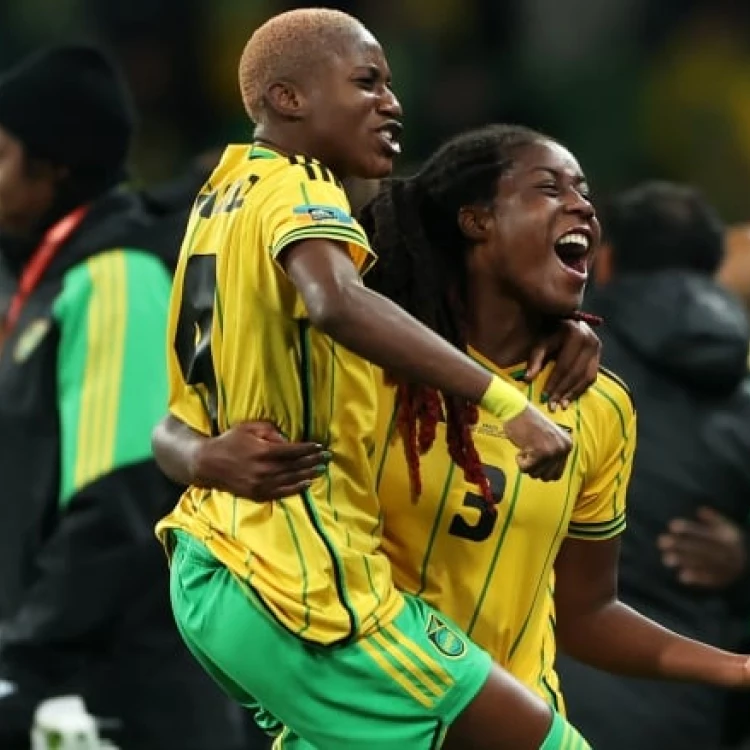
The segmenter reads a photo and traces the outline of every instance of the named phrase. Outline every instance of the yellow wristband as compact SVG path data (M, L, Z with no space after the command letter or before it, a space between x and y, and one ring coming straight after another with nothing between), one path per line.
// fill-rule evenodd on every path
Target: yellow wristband
M483 396L480 402L481 407L485 409L497 417L503 422L509 421L517 416L527 408L529 401L523 394L512 385L497 376L493 376L489 386Z

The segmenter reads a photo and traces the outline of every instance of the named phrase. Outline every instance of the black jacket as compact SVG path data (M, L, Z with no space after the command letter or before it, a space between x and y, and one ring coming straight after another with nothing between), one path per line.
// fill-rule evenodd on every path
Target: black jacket
M737 301L708 278L679 272L667 272L646 277L626 276L594 294L588 306L606 319L602 332L604 362L630 385L638 412L638 441L628 497L628 526L623 538L619 582L621 599L649 617L685 635L723 647L734 645L729 640L732 607L738 600L734 592L705 592L680 585L673 571L663 566L656 542L672 518L693 518L698 507L709 505L744 527L750 512L750 383L746 374L750 336L744 310ZM614 750L637 747L641 750L671 748L709 750L718 747L721 692L703 686L658 684L615 677L583 668L561 657L561 675L571 716L594 746ZM750 580L742 582L750 593Z
M179 491L161 475L150 455L150 430L166 409L163 342L170 276L160 259L168 253L154 243L153 223L136 195L117 189L94 204L80 226L61 248L25 307L0 356L0 678L16 686L16 691L0 699L0 747L11 749L28 730L29 714L39 699L68 692L81 693L94 713L118 727L113 735L123 750L233 749L240 741L238 715L195 663L180 640L169 608L167 564L153 532L155 522L175 504Z

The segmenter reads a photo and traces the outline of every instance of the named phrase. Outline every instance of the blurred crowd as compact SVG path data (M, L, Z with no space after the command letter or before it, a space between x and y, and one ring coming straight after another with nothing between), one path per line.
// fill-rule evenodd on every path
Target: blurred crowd
M92 0L28 0L0 5L0 198L22 196L0 213L0 251L3 256L0 372L0 749L26 748L35 710L47 699L71 692L84 697L103 734L125 750L239 750L266 747L266 741L196 666L179 639L166 601L166 566L151 529L180 492L160 475L150 455L149 432L164 410L166 385L160 372L169 281L190 203L216 161L218 144L251 137L236 93L236 59L254 24L291 3L229 0L133 0L122 4ZM483 2L459 0L354 1L335 5L359 15L377 31L389 53L405 111L407 163L416 164L446 135L491 120L517 121L540 128L574 147L599 191L604 236L587 305L602 317L603 362L630 385L639 414L638 442L620 574L622 600L676 631L727 649L750 651L750 573L746 531L750 513L750 228L746 192L750 179L750 48L747 4L728 0L646 0ZM569 714L595 748L710 750L750 747L750 697L692 685L666 686L597 673L562 657L560 668ZM97 55L74 46L28 59L27 53L77 39L97 40L123 74ZM48 168L48 160L71 165L64 175Z
M745 220L744 191L750 175L750 142L747 124L750 119L750 44L745 33L750 10L743 0L604 0L600 1L510 0L354 0L330 4L353 13L374 29L388 50L395 83L406 113L404 169L422 160L438 143L459 130L493 120L521 122L557 136L577 153L599 195L651 176L699 182L728 221ZM0 3L0 67L43 44L86 38L105 45L122 65L140 113L133 156L134 178L148 183L171 177L192 154L227 140L247 138L247 127L236 93L236 61L244 41L260 20L289 7L306 5L285 0L215 0L208 5L194 0L132 0L126 4L95 0L32 0Z

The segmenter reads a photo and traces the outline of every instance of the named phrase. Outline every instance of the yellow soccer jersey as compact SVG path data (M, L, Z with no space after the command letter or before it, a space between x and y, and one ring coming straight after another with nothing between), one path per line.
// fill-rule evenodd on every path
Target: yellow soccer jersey
M352 218L344 191L327 168L305 157L284 155L260 146L230 146L193 207L175 276L168 329L170 412L204 434L217 434L243 420L269 420L292 440L316 440L334 454L327 471L306 493L273 503L256 503L218 491L190 487L174 510L156 529L163 540L167 528L182 528L203 541L282 625L305 640L329 644L367 633L395 617L403 601L393 588L389 563L380 550L380 514L371 466L376 426L377 396L373 367L310 326L303 300L278 263L279 253L299 239L327 238L345 243L355 264L364 271L374 258L362 229Z
M565 411L557 411L551 418L573 434L574 445L564 476L556 483L542 483L520 473L515 462L516 448L502 436L500 421L483 411L473 435L498 504L496 515L486 510L476 487L469 484L447 455L444 424L439 424L434 447L421 460L422 496L413 503L401 441L384 437L394 427L386 406L388 396L393 404L393 390L385 387L380 428L384 452L374 462L385 523L383 546L391 561L395 583L403 591L420 596L459 625L498 662L551 704L563 708L553 664L555 657L553 584L553 563L566 535L584 539L606 539L621 533L625 526L625 496L631 468L635 437L635 413L628 393L620 381L603 372L589 391ZM524 369L499 370L474 353L476 360L526 392L533 403L541 404L541 390L551 366L530 386L515 379Z

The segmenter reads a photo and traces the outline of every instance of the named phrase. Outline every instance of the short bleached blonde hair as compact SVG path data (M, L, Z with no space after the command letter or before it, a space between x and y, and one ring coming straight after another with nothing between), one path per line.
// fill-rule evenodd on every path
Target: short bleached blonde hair
M307 8L293 10L274 16L256 30L246 44L239 65L239 81L244 108L253 122L259 122L263 115L265 91L269 85L278 80L297 81L312 70L317 63L342 50L355 33L361 33L363 26L357 19L341 11L325 8Z

